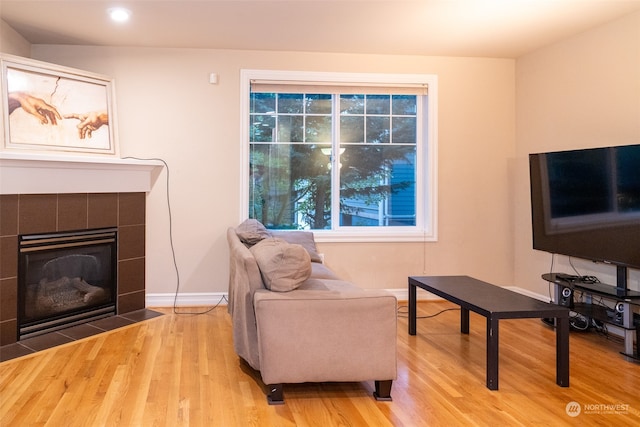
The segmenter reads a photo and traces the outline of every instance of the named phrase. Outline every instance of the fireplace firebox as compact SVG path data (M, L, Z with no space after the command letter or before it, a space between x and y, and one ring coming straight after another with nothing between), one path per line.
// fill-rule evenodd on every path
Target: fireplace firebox
M18 335L20 340L109 316L115 315L117 296L117 228L105 228L71 232L60 232L44 234L19 235L18 294Z

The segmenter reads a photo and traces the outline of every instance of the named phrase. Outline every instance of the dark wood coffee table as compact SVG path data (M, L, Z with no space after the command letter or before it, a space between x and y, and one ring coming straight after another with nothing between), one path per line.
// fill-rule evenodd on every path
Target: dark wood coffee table
M498 390L498 372L499 354L498 350L499 334L499 319L535 318L556 318L556 383L562 387L569 387L569 309L556 305L547 303L467 276L416 276L408 278L409 302L409 320L408 333L416 336L416 291L418 287L461 306L461 333L469 334L469 310L486 317L486 385L491 390ZM532 349L523 349L524 352Z

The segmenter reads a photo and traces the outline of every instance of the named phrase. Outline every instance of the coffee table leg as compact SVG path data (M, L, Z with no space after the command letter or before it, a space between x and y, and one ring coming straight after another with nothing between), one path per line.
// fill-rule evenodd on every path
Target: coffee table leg
M569 387L569 321L568 317L558 317L556 320L556 354L557 384L562 387Z
M461 315L461 320L460 325L461 329L461 333L465 334L469 334L469 310L465 308L461 307L460 309Z
M498 370L499 354L498 350L499 338L499 323L498 319L493 319L487 316L486 332L487 336L486 351L486 385L491 390L498 390Z
M417 312L416 303L417 297L416 286L409 283L408 287L409 299L409 312L408 331L409 335L416 335L416 324Z

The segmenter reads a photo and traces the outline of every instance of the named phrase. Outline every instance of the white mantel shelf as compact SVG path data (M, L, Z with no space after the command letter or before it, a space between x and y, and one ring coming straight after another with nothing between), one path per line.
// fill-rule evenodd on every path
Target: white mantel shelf
M122 192L149 192L155 180L164 166L160 160L138 160L125 158L89 156L35 154L27 153L0 152L0 194L43 194L66 193L99 193Z

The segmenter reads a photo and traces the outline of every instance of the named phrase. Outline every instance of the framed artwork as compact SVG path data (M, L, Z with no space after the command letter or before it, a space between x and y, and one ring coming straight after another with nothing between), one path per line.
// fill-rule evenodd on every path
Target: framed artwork
M99 154L114 156L118 153L115 125L114 83L112 79L101 75L10 55L0 54L2 99L0 105L2 116L4 143L1 148L5 151L26 150L45 152L67 152Z

